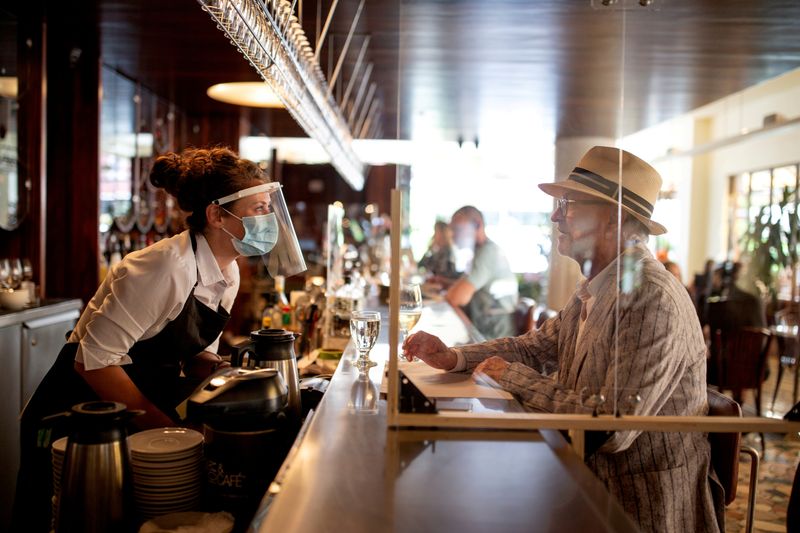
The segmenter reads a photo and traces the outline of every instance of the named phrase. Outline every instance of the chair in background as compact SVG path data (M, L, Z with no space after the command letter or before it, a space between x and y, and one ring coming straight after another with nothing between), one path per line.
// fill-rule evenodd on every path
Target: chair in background
M710 372L708 376L708 382L722 390L732 390L734 400L742 403L742 392L747 389L755 390L756 402L756 414L761 417L761 404L762 386L765 379L767 353L771 336L770 331L764 328L755 328L745 327L740 329L728 330L716 330L712 340L711 351Z
M514 320L517 335L521 335L535 328L534 314L536 309L536 301L527 297L520 297L514 312Z
M739 455L743 453L750 457L750 466L749 489L746 518L746 533L751 533L753 524L759 465L759 453L751 447L740 445L741 433L708 433L711 452L711 463L724 490L725 496L724 505L729 505L735 500L738 483ZM741 410L738 403L726 396L712 389L707 389L708 407L708 416L732 416L741 417Z
M739 329L731 330L716 330L711 347L711 357L707 379L709 384L716 385L720 391L731 390L734 400L741 404L743 391L751 388L755 393L756 415L761 417L761 408L762 386L766 376L766 361L771 335L768 329L744 327ZM760 433L762 454L766 447L764 434Z
M792 328L796 328L800 323L796 309L783 309L775 313L775 321L776 329L785 329L783 333L776 332L774 336L777 340L779 361L776 384L771 403L773 410L785 368L792 368L794 371L794 378L792 402L793 406L798 400L798 380L800 377L800 366L797 361L800 359L800 340L795 332L791 332Z
M556 316L557 316L558 312L552 309L547 308L543 306L538 308L537 308L534 314L535 322L535 328L538 329L544 324L544 322Z

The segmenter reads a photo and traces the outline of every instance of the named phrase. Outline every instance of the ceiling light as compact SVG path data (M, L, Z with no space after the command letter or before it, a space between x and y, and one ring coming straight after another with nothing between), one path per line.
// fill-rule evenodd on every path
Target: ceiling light
M265 108L284 108L284 105L278 96L264 81L259 82L242 82L222 83L214 85L208 88L207 95L211 98L223 102L243 106Z

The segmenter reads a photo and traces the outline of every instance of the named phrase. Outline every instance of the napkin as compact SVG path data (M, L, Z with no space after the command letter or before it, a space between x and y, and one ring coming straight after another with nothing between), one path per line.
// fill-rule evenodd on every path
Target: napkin
M145 522L139 530L139 533L230 533L234 525L234 519L232 515L226 512L209 513L197 512L179 512L160 516Z

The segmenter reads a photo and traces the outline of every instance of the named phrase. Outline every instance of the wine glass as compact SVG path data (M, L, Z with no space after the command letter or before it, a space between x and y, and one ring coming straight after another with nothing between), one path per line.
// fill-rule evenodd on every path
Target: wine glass
M0 261L0 285L5 289L11 289L11 264L8 258L2 258Z
M369 368L377 364L369 359L369 353L375 344L379 335L381 318L379 312L373 311L356 311L351 314L350 324L351 336L360 355L354 365L363 373Z
M22 259L23 280L28 281L32 281L33 277L33 269L31 261L27 258Z
M9 280L11 288L15 290L19 288L23 279L23 269L21 260L17 258L10 260L10 275Z
M422 309L422 296L420 286L414 283L401 284L399 299L399 323L401 335L400 343L402 344L408 333L417 323L421 317Z

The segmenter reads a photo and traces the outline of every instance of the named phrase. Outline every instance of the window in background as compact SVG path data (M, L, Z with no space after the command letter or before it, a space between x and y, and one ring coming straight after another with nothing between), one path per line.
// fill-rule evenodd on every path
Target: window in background
M729 257L739 260L744 252L742 245L744 237L754 229L756 220L771 227L780 224L780 232L768 232L766 228L749 236L750 248L757 258L769 253L769 267L758 267L763 263L755 262L751 274L763 282L765 289L775 290L776 296L780 299L790 299L794 274L791 267L775 254L775 246L779 245L784 255L788 255L791 249L797 249L796 235L798 230L791 231L791 226L796 224L798 179L800 181L800 164L785 166L745 173L731 177L731 209L729 223ZM762 272L765 268L773 273ZM761 253L756 252L761 247Z
M745 173L730 178L729 204L730 208L729 217L728 248L730 257L739 257L741 254L741 236L747 232L749 221L753 218L749 216L750 196L750 185L749 174Z
M788 224L788 215L795 212L797 199L795 194L798 184L798 164L784 166L731 176L730 199L731 206L729 224L729 256L734 258L740 255L741 240L748 230L752 221L762 214L764 206L769 206L769 213L772 220L779 221L784 226ZM781 203L785 204L782 209Z

